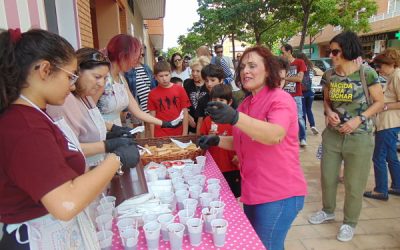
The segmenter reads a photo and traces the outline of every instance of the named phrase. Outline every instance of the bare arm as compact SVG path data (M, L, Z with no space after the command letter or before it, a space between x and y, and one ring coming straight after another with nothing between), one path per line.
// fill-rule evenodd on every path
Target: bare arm
M150 124L150 137L153 138L154 138L154 132L155 126L154 124ZM150 111L150 115L154 117L155 117L156 112L154 111Z
M188 114L189 116L188 111L188 109L186 108L183 109L184 113L184 116L182 124L183 128L182 136L183 134L183 136L188 135L188 129L189 121Z
M115 154L110 154L103 162L94 169L80 176L61 185L44 195L41 201L50 214L60 220L66 221L70 220L88 206L90 202L95 199L112 179L118 169L120 164Z
M234 150L233 141L233 136L220 136L220 141L218 145L218 147L222 148L226 150L230 150L232 151Z
M204 118L205 117L199 117L197 123L196 131L196 135L200 135L201 133L201 128Z
M87 143L80 143L81 148L85 156L92 156L101 153L105 153L105 145L103 141L97 141L99 142Z
M288 82L299 82L301 83L303 79L304 75L304 72L299 72L297 75L288 77L285 77L285 80Z
M369 90L370 95L373 102L373 103L365 112L361 113L367 117L367 118L370 117L379 112L383 109L384 103L384 97L382 88L380 84L374 84L368 88Z

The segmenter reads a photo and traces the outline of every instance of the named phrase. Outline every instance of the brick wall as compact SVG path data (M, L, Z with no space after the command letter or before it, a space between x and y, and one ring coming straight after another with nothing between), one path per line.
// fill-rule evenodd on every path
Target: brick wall
M79 22L81 39L81 46L84 47L93 47L93 43L92 24L90 10L90 0L77 0L77 5Z

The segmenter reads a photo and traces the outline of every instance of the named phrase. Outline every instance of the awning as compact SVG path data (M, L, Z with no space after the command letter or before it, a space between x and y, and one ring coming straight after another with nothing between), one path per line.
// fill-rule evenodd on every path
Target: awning
M137 3L140 9L143 19L155 19L164 18L165 14L165 8L166 0L137 0Z

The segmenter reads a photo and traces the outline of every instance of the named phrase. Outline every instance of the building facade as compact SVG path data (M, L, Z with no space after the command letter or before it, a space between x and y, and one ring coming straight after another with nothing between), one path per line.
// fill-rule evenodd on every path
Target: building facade
M145 63L151 66L154 62L155 54L162 49L164 33L163 26L163 19L165 15L165 0L0 0L0 29L19 28L24 32L32 28L38 28L45 29L58 34L65 38L77 49L83 47L93 47L99 49L104 48L110 39L114 36L121 33L133 35L140 40L144 46L145 50Z
M376 0L376 1L378 7L377 14L369 18L370 26L371 30L366 33L359 33L363 48L364 53L370 53L377 54L389 47L395 47L400 48L400 41L395 36L396 33L400 31L400 0ZM311 58L328 57L329 55L329 41L336 35L343 31L339 27L327 26L317 35L314 41L310 44L309 39L306 37L305 45L303 51L306 55L311 55ZM294 36L289 42L292 46L297 47L300 42L300 36Z

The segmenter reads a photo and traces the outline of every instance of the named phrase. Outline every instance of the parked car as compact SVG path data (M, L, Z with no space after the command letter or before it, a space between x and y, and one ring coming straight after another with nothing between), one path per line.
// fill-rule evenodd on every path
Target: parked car
M310 60L313 64L324 72L328 69L332 67L332 62L331 58L316 58L314 59L310 59Z
M320 83L321 81L322 76L324 72L318 67L314 66L313 71L314 71L314 75L312 79L312 87L311 85L312 90L314 93L314 98L316 99L321 98L319 99L323 99L322 86Z

